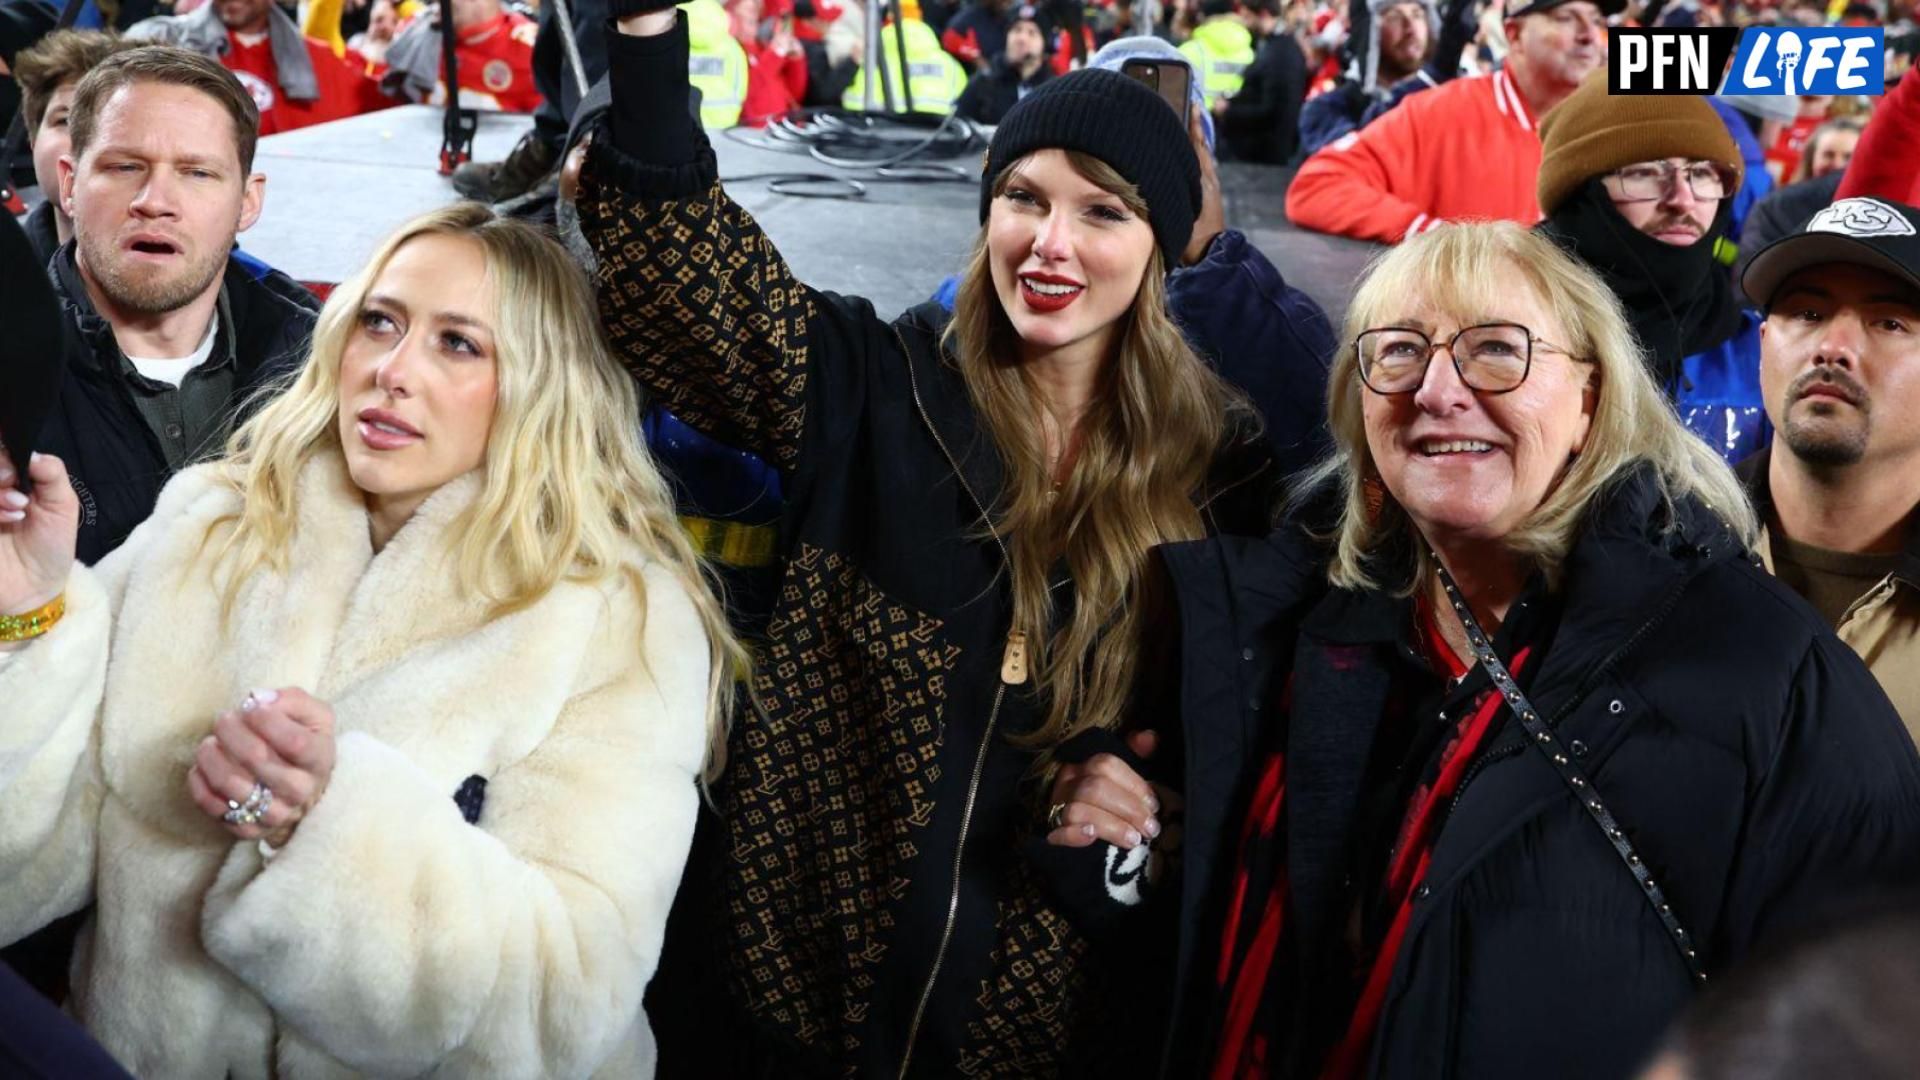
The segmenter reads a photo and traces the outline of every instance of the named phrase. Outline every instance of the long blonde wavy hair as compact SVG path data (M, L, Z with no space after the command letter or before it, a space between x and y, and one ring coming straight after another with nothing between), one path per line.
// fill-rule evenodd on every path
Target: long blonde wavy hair
M1252 417L1244 399L1193 352L1167 312L1164 265L1156 247L1122 328L1116 350L1078 427L1079 449L1072 469L1056 496L1049 473L1041 391L1019 357L1017 334L996 295L984 227L963 275L943 345L954 358L1005 468L1006 483L991 513L1012 559L1013 629L1024 631L1031 646L1031 667L1045 706L1045 720L1020 742L1046 751L1090 727L1116 728L1126 706L1141 648L1141 575L1153 546L1205 535L1197 498L1236 413ZM1095 156L1068 151L1069 162L1086 180L1121 199L1131 213L1145 219L1149 209L1136 188ZM1049 570L1062 559L1072 576L1074 594L1071 615L1056 629ZM997 175L992 192L996 200L1023 162L1015 161Z
M264 568L287 571L299 474L317 456L342 453L337 420L342 359L369 291L394 253L417 237L435 235L468 238L482 248L493 293L498 391L479 495L448 531L458 540L451 554L461 586L490 601L492 618L529 607L562 582L598 583L622 576L645 611L646 591L639 563L647 560L670 571L686 587L705 629L710 656L708 778L724 761L726 724L737 679L747 671L748 655L732 633L704 567L675 515L670 491L641 442L637 390L603 344L590 283L559 244L532 226L496 215L481 203L460 203L419 216L390 235L365 268L334 290L319 316L307 363L229 439L223 476L242 500L241 509L211 525L202 554L210 557L227 612L249 576Z
M1502 288L1516 271L1563 329L1564 340L1554 340L1577 360L1595 367L1596 401L1585 445L1536 509L1505 537L1507 549L1527 559L1556 585L1588 510L1611 484L1637 465L1649 465L1671 519L1672 503L1691 496L1710 508L1749 546L1758 538L1755 515L1737 477L1705 442L1686 429L1652 376L1619 302L1600 276L1540 235L1511 222L1446 224L1387 251L1371 265L1346 313L1342 342L1328 375L1329 415L1335 450L1298 479L1294 499L1309 498L1333 484L1343 495L1329 576L1333 585L1355 590L1380 588L1383 580L1406 581L1408 594L1429 587L1433 567L1424 543L1406 544L1412 523L1380 484L1366 439L1355 341L1363 330L1391 323L1419 303L1466 319L1501 310ZM1383 565L1382 552L1412 550L1413 567Z

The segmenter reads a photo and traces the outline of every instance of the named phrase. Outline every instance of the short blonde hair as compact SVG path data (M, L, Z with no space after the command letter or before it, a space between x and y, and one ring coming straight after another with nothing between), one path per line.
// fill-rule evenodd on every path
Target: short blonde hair
M1444 225L1384 253L1370 266L1346 314L1342 349L1331 364L1328 391L1333 452L1295 484L1296 502L1336 485L1345 498L1333 536L1336 548L1328 575L1335 586L1371 590L1388 581L1412 591L1423 586L1431 569L1423 543L1409 543L1411 523L1387 492L1378 508L1369 507L1369 482L1378 483L1364 428L1356 340L1361 331L1401 318L1415 301L1469 318L1498 309L1503 282L1516 270L1562 329L1558 345L1594 368L1596 403L1585 446L1537 508L1505 538L1509 549L1531 560L1555 585L1589 508L1612 483L1640 465L1650 467L1670 513L1674 502L1694 498L1720 516L1748 546L1758 537L1754 513L1735 474L1705 442L1686 429L1653 378L1617 298L1598 275L1539 234L1507 221ZM1413 563L1389 567L1387 552L1409 552Z

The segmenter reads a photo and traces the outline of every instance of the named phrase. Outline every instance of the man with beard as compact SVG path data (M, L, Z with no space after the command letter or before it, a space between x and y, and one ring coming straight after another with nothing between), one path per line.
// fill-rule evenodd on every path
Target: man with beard
M1572 94L1589 74L1606 66L1607 16L1621 11L1625 0L1509 0L1503 30L1512 45L1504 68L1482 77L1457 79L1413 96L1362 129L1335 140L1302 163L1287 192L1286 216L1300 228L1393 244L1450 219L1505 219L1532 226L1541 217L1535 190L1541 159L1538 118Z
M1768 433L1757 380L1760 350L1759 313L1742 307L1715 253L1728 235L1732 203L1743 176L1742 156L1716 111L1700 97L1609 96L1604 72L1597 72L1541 123L1543 158L1536 191L1546 218L1540 228L1564 249L1585 261L1606 279L1626 310L1656 379L1675 402L1686 424L1734 464L1763 446Z
M326 41L304 36L291 17L273 0L210 0L188 15L151 17L132 26L126 36L180 46L217 60L239 78L255 103L260 117L259 134L269 135L397 105L366 75L367 61L353 53L337 58Z
M1308 154L1361 127L1369 107L1384 99L1386 90L1420 74L1437 39L1438 16L1431 0L1369 0L1367 27L1368 39L1353 77L1344 78L1333 88L1308 100L1299 114L1300 146ZM1458 53L1453 58L1457 69Z
M1032 4L1022 4L1010 13L1004 35L1004 53L993 59L992 69L974 74L960 96L956 111L962 117L985 125L996 125L1021 98L1054 76L1050 67L1046 65L1049 21L1041 9Z
M1766 304L1760 375L1768 415L1779 433L1772 448L1743 464L1741 470L1766 527L1758 550L1770 570L1807 600L1865 660L1913 734L1920 735L1920 531L1914 528L1920 501L1920 209L1890 200L1851 197L1817 213L1803 231L1776 242L1756 256L1743 275L1743 288Z
M78 557L91 564L112 550L150 513L161 488L172 472L217 453L257 390L299 367L314 324L312 297L281 274L257 278L232 257L236 234L253 225L261 210L266 178L251 171L259 115L241 82L216 61L178 48L149 47L110 56L79 82L69 116L70 148L59 160L59 195L72 221L73 238L57 252L48 271L71 323L59 400L39 448L64 458L82 504Z

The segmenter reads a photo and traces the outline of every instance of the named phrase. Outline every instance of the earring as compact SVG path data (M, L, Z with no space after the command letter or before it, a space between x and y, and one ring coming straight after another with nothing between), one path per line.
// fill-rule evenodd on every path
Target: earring
M1367 521L1370 525L1377 524L1383 512L1387 492L1378 476L1368 476L1363 480L1362 492Z

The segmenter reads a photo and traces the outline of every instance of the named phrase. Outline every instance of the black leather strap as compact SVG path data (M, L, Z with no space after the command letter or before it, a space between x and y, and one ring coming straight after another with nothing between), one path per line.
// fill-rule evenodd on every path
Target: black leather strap
M1484 667L1527 735L1527 739L1551 765L1602 832L1608 843L1614 848L1668 934L1693 978L1702 984L1708 979L1695 940L1683 927L1651 872L1588 778L1573 761L1506 669L1452 579L1435 555L1434 564L1449 601L1463 625L1476 660Z

